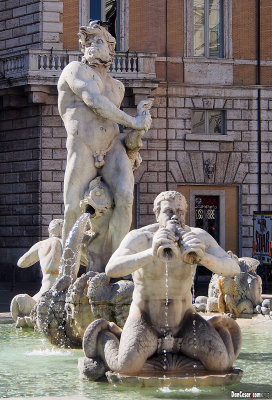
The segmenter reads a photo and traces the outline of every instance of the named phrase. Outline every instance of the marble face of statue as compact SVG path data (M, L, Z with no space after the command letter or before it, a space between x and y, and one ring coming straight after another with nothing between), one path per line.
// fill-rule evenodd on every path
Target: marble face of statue
M176 222L182 227L186 226L185 225L185 216L186 212L182 205L178 203L175 199L168 199L170 200L165 200L161 201L160 206L160 210L158 214L157 220L159 224L160 227L164 227L168 224L166 223L171 220Z
M89 36L85 42L85 47L84 56L86 60L89 65L94 65L98 63L105 64L107 64L111 59L110 50L107 41L103 35L101 34L94 34Z
M171 191L169 192L163 192L157 196L154 202L154 210L156 217L158 223L160 227L166 227L168 221L174 221L177 223L183 228L185 227L185 218L187 210L187 203L185 197L177 192Z

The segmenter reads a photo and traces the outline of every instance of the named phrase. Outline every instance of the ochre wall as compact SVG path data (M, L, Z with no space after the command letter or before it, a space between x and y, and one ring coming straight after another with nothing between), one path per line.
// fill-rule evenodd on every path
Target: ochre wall
M233 55L234 59L257 60L257 50L256 46L257 40L257 21L256 0L233 0L233 11L232 9L233 19L232 37L233 43ZM272 1L261 1L260 18L260 57L262 61L272 60ZM234 84L256 84L256 65L234 65ZM268 66L261 66L261 84L267 85L272 83L272 68Z
M234 65L233 69L234 81L237 84L248 85L252 85L256 84L256 65L247 65L237 64L239 65Z
M148 2L144 2L141 0L130 1L129 16L129 47L131 51L157 52L159 56L163 56L165 52L165 0L149 0Z
M156 52L159 57L182 57L184 53L184 3L180 0L173 0L170 2L166 0L151 0L147 2L140 0L132 0L130 4L129 31L129 48L131 51L152 52ZM183 68L181 63L176 63L169 61L167 71L167 79L171 82L183 82ZM165 61L156 61L156 70L157 78L161 80L166 80L166 68ZM167 49L166 46L166 5L167 7Z
M261 59L264 60L272 60L272 2L268 0L262 0L261 3L261 20L260 24L261 28Z
M77 34L79 29L79 0L63 0L63 37L62 35L64 49L68 49L77 50L79 49L78 38Z
M232 21L233 25L232 30L233 52L233 57L240 59L256 59L256 15L255 0L233 0Z
M167 18L168 22L167 35L168 47L167 45L168 53L168 57L176 57L183 56L184 52L184 6L183 1L177 0L171 0L170 2L168 1L168 14Z

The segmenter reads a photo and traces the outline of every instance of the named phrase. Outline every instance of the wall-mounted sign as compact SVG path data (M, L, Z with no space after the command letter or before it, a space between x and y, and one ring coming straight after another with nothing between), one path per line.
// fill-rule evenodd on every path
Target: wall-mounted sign
M253 257L257 259L264 264L271 264L271 253L272 231L272 212L254 212L253 221L253 227L254 233L253 240Z

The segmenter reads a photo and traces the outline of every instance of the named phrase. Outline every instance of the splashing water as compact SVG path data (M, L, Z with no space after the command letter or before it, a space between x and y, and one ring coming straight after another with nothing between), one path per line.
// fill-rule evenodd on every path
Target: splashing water
M164 336L165 340L167 340L167 336L169 332L168 316L169 298L169 287L168 283L169 285L168 279L169 281L169 275L168 264L166 261L165 268L165 329ZM164 360L164 364L163 367L166 372L167 366L167 350L165 349L163 349Z
M193 323L192 321L193 327L193 356L194 360L196 360L197 354L197 346L196 327L196 312L194 306L193 308ZM194 278L195 274L193 270L192 271L192 300L194 304L195 302L195 295ZM195 362L193 365L194 378L195 384L197 384L196 375L197 365Z
M72 354L71 351L65 351L62 349L49 348L46 348L42 349L35 349L24 353L24 355L29 356L47 356L45 357L52 356L69 356Z
M84 213L78 218L70 232L66 241L62 256L60 263L59 272L59 276L67 275L71 277L75 280L76 279L80 261L80 251L84 235L85 229L86 231L86 226L89 220L89 213Z

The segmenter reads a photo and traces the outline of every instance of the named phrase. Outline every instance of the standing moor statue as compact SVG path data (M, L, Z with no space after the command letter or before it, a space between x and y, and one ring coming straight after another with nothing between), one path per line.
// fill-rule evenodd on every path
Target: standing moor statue
M80 202L91 181L99 175L101 176L112 192L115 206L109 224L109 233L112 243L112 250L116 250L122 239L129 230L132 218L133 189L134 181L131 163L124 146L120 139L119 123L134 130L147 131L151 123L151 118L149 113L132 117L119 109L124 96L124 87L122 83L109 75L108 68L112 62L116 41L103 26L99 25L97 21L93 21L89 25L80 28L79 41L84 55L82 62L74 61L70 63L64 68L58 83L58 101L59 111L67 132L67 163L64 181L64 198L65 210L63 234L63 245L69 232L81 213Z

